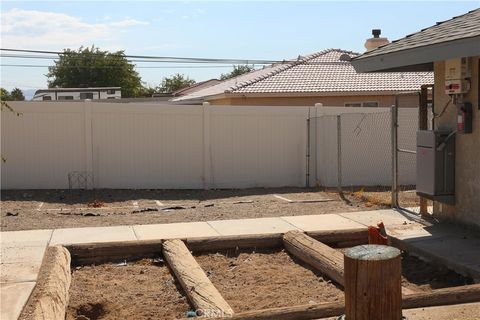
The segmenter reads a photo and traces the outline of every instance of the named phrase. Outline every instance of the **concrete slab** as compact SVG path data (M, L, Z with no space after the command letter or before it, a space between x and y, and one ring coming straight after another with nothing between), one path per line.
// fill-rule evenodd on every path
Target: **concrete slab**
M440 263L458 272L472 277L476 279L480 280L480 256L479 252L480 244L480 238L473 237L453 236L447 236L445 237L437 237L411 238L403 241L408 251L413 252Z
M1 298L0 319L5 320L16 320L19 316L33 289L36 283L32 282L23 282L21 283L1 284L0 287L1 295L0 293Z
M164 224L142 225L133 226L134 232L139 240L169 239L182 238L190 238L201 237L216 236L220 235L206 222L192 222L188 223L178 223Z
M116 226L114 227L97 227L77 228L55 229L51 238L50 245L65 244L74 244L87 243L104 242L127 241L133 241L137 239L131 226Z
M15 282L36 281L41 265L41 261L33 261L31 262L7 263L0 265L0 282L2 283Z
M480 303L476 303L460 304L456 305L422 308L403 310L403 314L407 319L412 320L478 320L480 313Z
M365 211L342 213L340 214L341 216L362 224L366 226L372 225L376 225L379 221L383 221L386 227L399 226L417 225L422 226L410 218L410 217L403 215L399 212L392 209L384 209L386 210Z
M208 221L209 225L213 227L220 235L241 235L256 234L267 233L271 234L276 233L282 233L286 232L290 230L299 230L297 228L286 221L279 218L260 218L256 219L248 219L230 220L226 220Z
M46 246L24 247L3 247L3 245L1 249L0 260L0 264L8 263L12 263L34 261L42 261L45 252Z
M32 246L46 246L50 240L53 230L50 229L46 230L36 230L14 231L0 232L0 242L2 247Z
M364 228L365 226L356 222L336 214L326 214L322 215L312 215L296 216L292 216L280 217L292 225L302 230L307 232L312 231L319 231L342 230Z

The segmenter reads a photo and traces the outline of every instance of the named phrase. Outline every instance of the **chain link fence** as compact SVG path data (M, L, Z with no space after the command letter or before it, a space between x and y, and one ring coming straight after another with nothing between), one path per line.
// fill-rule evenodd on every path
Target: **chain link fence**
M344 195L365 202L367 206L392 207L392 187L394 171L392 141L392 109L379 109L374 111L340 113L336 115L323 115L316 118L310 131L311 139L315 145L314 158L314 174L317 187L336 188ZM416 133L418 126L418 108L401 108L398 113L398 149L403 151L398 151L397 183L399 206L418 211L419 201L415 191L416 171Z

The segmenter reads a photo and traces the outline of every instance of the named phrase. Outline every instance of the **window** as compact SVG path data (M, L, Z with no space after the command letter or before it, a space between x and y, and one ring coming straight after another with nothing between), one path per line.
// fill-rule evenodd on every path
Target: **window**
M45 101L52 100L52 97L50 96L43 96L42 99L43 100Z
M114 89L108 89L107 92L107 94L115 94L116 92L116 90Z
M368 101L370 102L363 102L363 107L378 107L378 102L372 101Z
M344 106L347 107L360 107L362 106L361 103L353 102L355 103L345 103Z
M107 97L107 99L117 99L114 97Z
M93 93L89 92L84 92L80 93L80 99L93 99Z
M73 100L73 96L58 96L58 100Z

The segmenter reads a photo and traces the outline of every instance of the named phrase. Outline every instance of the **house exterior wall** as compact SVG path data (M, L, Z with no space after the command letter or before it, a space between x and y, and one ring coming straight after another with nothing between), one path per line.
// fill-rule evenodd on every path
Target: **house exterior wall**
M343 106L347 103L364 102L376 101L379 103L379 107L391 107L395 102L395 95L365 95L361 96L332 96L292 97L230 97L208 101L213 105L248 105L281 106L312 106L316 103L321 103L327 106ZM418 107L418 96L414 94L412 95L404 96L400 97L400 106L405 107Z
M455 183L456 204L452 206L438 203L434 203L434 215L440 218L478 227L480 227L480 128L479 91L479 62L480 56L470 57L471 79L471 89L465 97L463 101L472 103L473 111L473 132L470 134L456 134ZM442 110L449 98L444 92L444 87L445 65L444 61L434 63L435 83L435 108L437 113ZM435 125L436 129L456 130L456 122L457 110L455 106L450 105L444 115L436 120Z

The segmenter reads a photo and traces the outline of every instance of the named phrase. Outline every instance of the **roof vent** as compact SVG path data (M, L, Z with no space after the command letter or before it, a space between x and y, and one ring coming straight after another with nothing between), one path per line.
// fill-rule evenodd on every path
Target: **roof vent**
M385 45L389 43L388 39L384 37L380 37L381 33L381 29L373 29L372 32L373 37L366 40L365 44L365 48L369 51L370 51L379 47Z
M340 62L341 61L351 61L352 59L350 55L349 57L349 55L345 53L343 54L339 57Z

